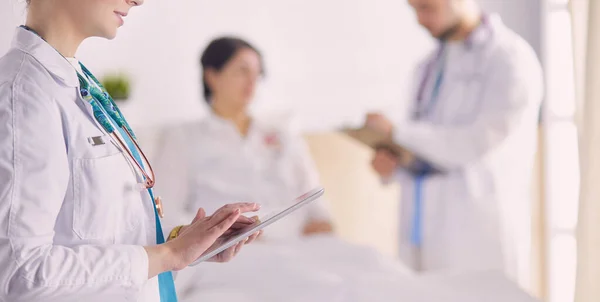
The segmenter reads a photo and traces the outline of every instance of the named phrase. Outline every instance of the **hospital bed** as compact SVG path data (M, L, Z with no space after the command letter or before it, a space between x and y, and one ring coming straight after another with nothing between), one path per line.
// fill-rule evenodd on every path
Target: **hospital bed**
M226 264L204 263L190 269L179 272L175 277L181 302L206 301L234 302L325 301L356 302L391 301L428 302L535 302L536 300L521 291L514 283L510 282L497 272L480 272L468 274L441 274L417 276L409 272L394 259L383 255L372 248L350 244L336 238L323 236L292 242L282 242L258 243L247 246L233 262Z
M397 261L395 255L397 233L396 228L398 187L392 186L383 186L368 166L371 155L370 151L339 135L332 133L306 137L320 173L333 214L336 236L320 236L304 240L257 242L245 247L231 263L224 264L204 263L176 274L176 280L180 302L202 301L237 302L323 301L364 302L381 301L438 302L536 302L498 272L482 272L460 275L450 273L420 276L414 275ZM168 209L176 206L185 183L174 177L163 177L161 183L172 181L169 202L166 206L168 216L178 211ZM169 170L167 174L178 175L178 167L187 163L177 163L177 156L164 157ZM143 131L145 148L151 150L156 140L155 133ZM172 145L171 150L179 150L186 142L182 140L181 146Z

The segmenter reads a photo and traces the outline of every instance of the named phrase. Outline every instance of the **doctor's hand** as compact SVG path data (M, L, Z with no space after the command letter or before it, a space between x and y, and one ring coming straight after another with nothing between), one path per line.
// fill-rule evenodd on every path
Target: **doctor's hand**
M248 218L241 216L242 213L258 211L260 207L254 203L239 203L227 205L219 209L211 216L207 216L201 208L192 223L188 226L175 238L164 244L145 248L149 258L149 278L157 275L162 272L169 271L177 271L186 267L202 255L208 249L214 244L216 240L236 224L238 225L248 223ZM238 252L241 246L235 246L221 253L224 255L215 257L214 261L228 261ZM260 234L253 234L253 240Z
M383 115L378 113L369 113L366 118L365 127L379 132L391 138L393 130L393 126L392 122Z
M384 149L378 149L375 154L374 158L372 161L372 166L381 178L386 179L391 178L394 174L396 170L399 166L399 162L397 157L392 153Z
M243 245L251 243L256 240L264 232L261 230L241 241L237 244L227 249L213 257L208 260L210 262L227 262L234 258L240 251ZM240 216L236 222L221 236L217 239L213 245L220 245L223 241L228 240L230 235L255 223L259 221L257 215L256 218L249 218L244 216Z

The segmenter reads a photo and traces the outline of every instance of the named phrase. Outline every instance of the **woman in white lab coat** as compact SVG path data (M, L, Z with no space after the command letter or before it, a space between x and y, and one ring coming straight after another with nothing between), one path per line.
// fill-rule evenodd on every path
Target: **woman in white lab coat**
M159 146L180 145L189 153L167 155L164 149L156 158L163 161L166 169L173 169L174 165L169 158L179 157L181 168L163 173L177 177L187 176L188 181L186 189L176 189L179 198L185 198L188 202L182 207L189 213L199 206L209 209L219 208L228 200L261 201L262 208L258 215L267 214L290 205L295 198L319 185L318 175L302 136L294 134L284 121L271 121L251 116L249 110L257 84L263 72L262 58L258 51L248 43L238 38L225 37L213 40L204 51L201 58L204 95L209 107L209 115L201 121L178 127L163 136L165 140ZM319 200L269 227L264 233L264 238L298 237L303 235L329 233L332 229L329 214L324 200ZM181 186L179 182L173 181L172 186ZM173 188L164 190L173 192Z
M183 269L203 253L219 236L233 225L253 223L239 213L257 210L257 204L234 204L223 207L210 217L199 209L191 224L166 231L171 239L165 244L159 218L161 200L151 198L154 176L147 161L142 161L143 153L135 145L134 135L112 100L90 72L74 58L78 46L85 39L93 36L113 38L131 8L142 4L143 0L120 0L56 1L30 0L26 26L17 28L11 50L0 59L0 204L0 301L129 301L176 302L171 271ZM240 244L218 255L213 261L227 261L240 249Z

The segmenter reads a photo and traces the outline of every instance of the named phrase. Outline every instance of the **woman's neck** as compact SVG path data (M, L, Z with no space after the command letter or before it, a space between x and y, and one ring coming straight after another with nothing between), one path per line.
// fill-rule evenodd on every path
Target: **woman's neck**
M212 108L213 112L218 116L233 123L238 131L242 136L246 136L248 132L250 126L251 120L250 116L242 109L232 108L220 105L222 103L213 101Z
M49 5L44 4L52 1L37 1L29 7L28 17L25 25L30 28L38 34L49 44L65 57L74 57L79 46L85 38L78 30L76 25L72 21L67 14L64 14Z

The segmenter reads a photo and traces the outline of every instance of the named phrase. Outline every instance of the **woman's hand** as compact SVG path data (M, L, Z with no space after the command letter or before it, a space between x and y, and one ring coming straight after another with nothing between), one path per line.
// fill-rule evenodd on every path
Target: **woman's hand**
M240 251L244 244L248 244L252 242L258 238L262 234L262 230L241 241L232 247L229 248L209 259L208 261L213 262L227 262L234 258ZM229 236L224 235L222 238L225 240ZM219 244L221 240L217 240L214 244Z
M252 242L256 239L262 234L262 230L253 234L249 237L241 241L237 244L227 249L213 257L208 260L210 262L227 262L234 258L239 252L244 244L248 244ZM250 218L240 215L234 224L217 239L209 249L215 246L219 245L226 240L232 235L245 228L259 221L257 216ZM204 218L205 214L201 208L192 222L192 224L196 221L200 219ZM179 232L182 234L188 226L186 226Z
M186 267L198 258L215 243L215 241L231 228L235 225L241 225L251 223L251 219L240 215L243 213L256 211L261 207L254 203L238 203L227 205L219 209L211 216L206 216L205 211L200 209L191 224L182 229L179 236L164 244L167 248L170 260L169 267L167 270L180 270ZM216 256L216 261L228 261L238 252L241 247L235 246L223 252L221 256ZM254 234L252 240L253 240L260 234Z

